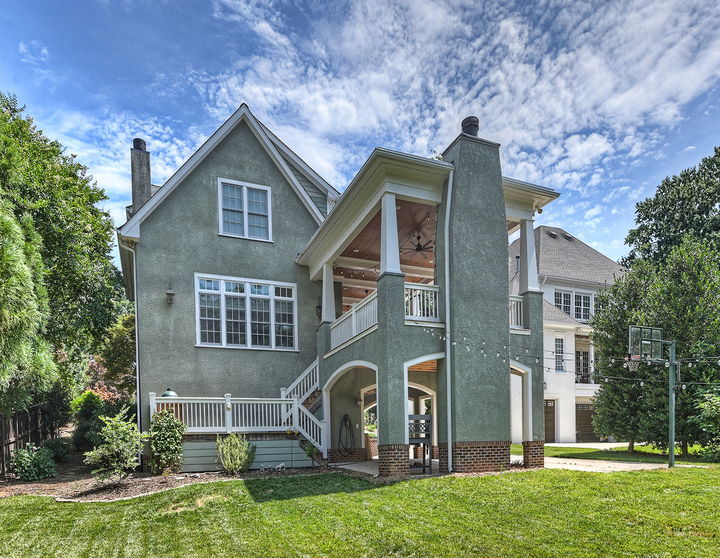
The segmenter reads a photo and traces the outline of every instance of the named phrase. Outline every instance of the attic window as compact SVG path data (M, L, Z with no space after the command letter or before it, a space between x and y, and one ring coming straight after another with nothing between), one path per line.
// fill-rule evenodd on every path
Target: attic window
M264 186L225 179L218 179L219 235L269 241L272 241L270 188Z
M551 230L549 232L548 230L548 235L552 237L552 238L556 238L557 237L557 233L555 231Z

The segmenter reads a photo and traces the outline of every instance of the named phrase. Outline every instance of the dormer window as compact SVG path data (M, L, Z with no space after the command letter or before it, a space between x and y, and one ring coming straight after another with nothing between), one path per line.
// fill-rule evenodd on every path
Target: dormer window
M218 179L219 212L219 233L224 236L229 236L259 240L272 241L270 187L225 179Z

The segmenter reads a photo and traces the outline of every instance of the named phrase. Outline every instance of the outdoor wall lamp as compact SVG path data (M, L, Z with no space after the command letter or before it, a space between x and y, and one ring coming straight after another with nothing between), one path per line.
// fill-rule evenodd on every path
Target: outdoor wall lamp
M545 392L547 389L547 382L543 382L543 388Z
M166 291L167 303L171 305L172 304L174 299L175 293L172 289L172 286L170 282L169 287L170 288Z

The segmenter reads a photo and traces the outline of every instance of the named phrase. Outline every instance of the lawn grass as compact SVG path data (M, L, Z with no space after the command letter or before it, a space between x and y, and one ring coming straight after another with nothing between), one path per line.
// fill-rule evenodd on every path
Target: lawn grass
M128 501L109 503L58 503L47 497L17 496L0 500L0 556L63 556L185 556L455 556L718 556L720 550L720 469L685 468L599 474L564 470L543 470L479 477L441 477L379 485L338 473L296 477L268 478L194 485Z
M625 447L602 449L575 447L563 447L545 446L544 453L546 457L554 457L576 459L594 459L612 461L623 461L657 463L668 463L667 453L663 453L658 449L651 446L642 446L636 445L634 453L629 453ZM685 458L676 453L675 464L701 464L700 457L696 455L691 455ZM511 444L511 455L522 455L522 444ZM691 451L698 451L700 447L692 447Z

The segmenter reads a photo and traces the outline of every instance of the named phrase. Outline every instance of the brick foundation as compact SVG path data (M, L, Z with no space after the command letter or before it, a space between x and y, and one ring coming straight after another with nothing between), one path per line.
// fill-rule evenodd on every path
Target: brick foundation
M463 473L486 472L494 472L509 468L510 464L510 441L498 441L494 442L453 442L453 472ZM448 458L447 443L440 443L439 448L439 463L440 473L448 473Z
M414 446L413 445L413 450L414 458L417 459L422 459L423 455L423 447L418 445Z
M327 458L329 463L361 462L366 460L366 455L365 448L356 448L349 450L343 450L335 448L330 448L327 452Z
M524 466L527 468L544 468L544 441L525 441L523 444L523 454Z
M379 467L379 476L395 476L408 475L410 471L409 466L409 444L392 444L388 445L378 445Z

